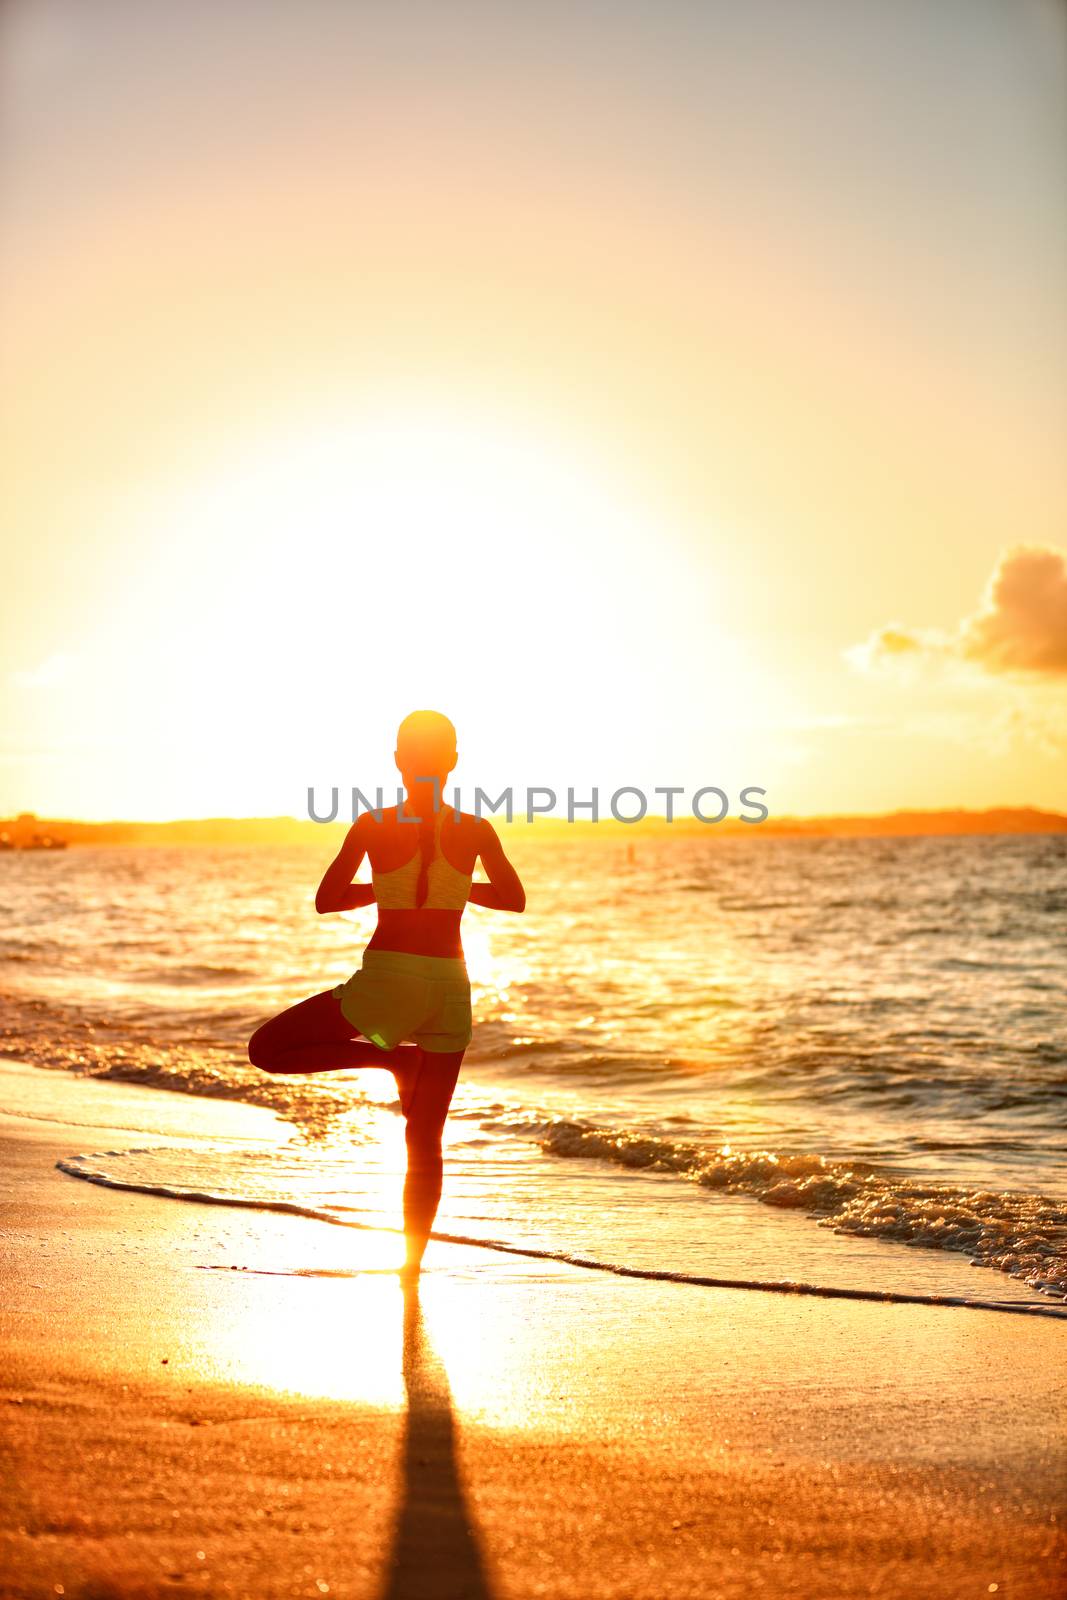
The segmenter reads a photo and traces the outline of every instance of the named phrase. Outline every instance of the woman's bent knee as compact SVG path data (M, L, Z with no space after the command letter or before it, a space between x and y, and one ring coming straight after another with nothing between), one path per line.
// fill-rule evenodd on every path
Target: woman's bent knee
M269 1024L264 1024L251 1036L247 1047L248 1057L251 1064L261 1070L268 1071L276 1070L278 1062L277 1052L270 1047Z

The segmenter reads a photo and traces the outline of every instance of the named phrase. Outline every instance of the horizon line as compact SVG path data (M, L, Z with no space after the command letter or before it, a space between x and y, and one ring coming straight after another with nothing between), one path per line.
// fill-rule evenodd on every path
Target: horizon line
M625 836L638 832L701 834L780 835L787 832L964 833L1067 833L1067 813L1030 805L998 805L985 807L899 807L885 811L785 813L756 822L731 814L716 823L687 816L668 821L665 814L649 812L639 820L575 818L542 813L529 821L522 812L512 818L488 816L494 826L511 831L526 828L547 831L600 829ZM94 835L123 832L157 836L186 830L199 835L213 829L227 833L251 832L263 837L272 833L311 839L322 829L329 837L352 826L349 821L320 822L293 814L255 815L217 814L193 817L157 818L84 818L48 816L26 811L0 819L0 834L14 828L24 833L31 828L75 836L69 842L91 842Z

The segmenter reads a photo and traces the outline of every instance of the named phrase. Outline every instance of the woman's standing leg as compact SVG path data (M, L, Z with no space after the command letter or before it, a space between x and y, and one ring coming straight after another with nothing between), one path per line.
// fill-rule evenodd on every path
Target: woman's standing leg
M416 1278L440 1201L443 1172L442 1141L443 1130L465 1051L441 1052L420 1051L422 1061L406 1110L407 1171L404 1190L404 1219L406 1242L405 1278Z

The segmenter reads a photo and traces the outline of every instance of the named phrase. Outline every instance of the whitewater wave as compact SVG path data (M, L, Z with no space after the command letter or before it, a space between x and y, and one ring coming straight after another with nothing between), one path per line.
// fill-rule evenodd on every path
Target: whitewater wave
M983 1310L1067 1320L1067 1310L1031 1302L985 1300L977 1297L943 1296L834 1286L790 1280L773 1281L725 1277L639 1267L558 1250L435 1230L429 1237L437 1241L633 1279L682 1285L865 1302ZM95 1164L100 1157L80 1156L58 1160L57 1168L73 1177L105 1187L194 1203L279 1213L357 1230L399 1234L403 1230L353 1219L330 1210L279 1199L235 1195L119 1177Z
M715 1149L566 1120L555 1120L546 1124L526 1123L525 1129L546 1151L561 1158L606 1160L628 1168L674 1173L710 1189L749 1195L767 1205L802 1212L838 1232L968 1255L973 1264L1010 1274L1040 1293L1067 1300L1067 1206L1043 1197L930 1184L881 1173L861 1163L832 1162L816 1154L736 1151L727 1146Z
M964 1254L975 1265L1009 1274L1043 1295L1067 1300L1067 1205L1042 1196L922 1182L869 1167L812 1153L718 1147L549 1115L477 1092L471 1083L467 1097L453 1105L452 1121L475 1121L483 1132L529 1139L555 1158L605 1160L623 1168L672 1174L708 1189L747 1195L768 1206L799 1212L836 1232L909 1246ZM205 1051L160 1061L154 1049L109 1045L99 1052L75 1045L50 1062L99 1078L260 1105L297 1125L307 1139L325 1138L367 1098L355 1084L335 1079L271 1078L224 1061L211 1065Z

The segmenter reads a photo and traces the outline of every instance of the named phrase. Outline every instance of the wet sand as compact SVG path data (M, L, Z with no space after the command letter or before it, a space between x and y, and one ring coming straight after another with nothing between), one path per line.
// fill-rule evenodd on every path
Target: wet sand
M0 1073L3 1231L3 1508L0 1512L0 1594L104 1600L169 1595L689 1597L778 1596L1059 1596L1067 1585L1063 1534L1067 1481L1063 1404L1067 1325L982 1311L808 1300L620 1279L434 1243L419 1297L405 1301L394 1271L400 1240L297 1219L105 1190L64 1176L54 1162L73 1153L206 1136L270 1140L272 1115L252 1108L11 1067Z

